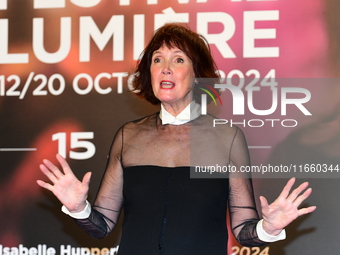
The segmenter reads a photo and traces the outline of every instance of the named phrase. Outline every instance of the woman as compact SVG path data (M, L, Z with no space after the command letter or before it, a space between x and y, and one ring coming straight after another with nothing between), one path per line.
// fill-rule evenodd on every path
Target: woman
M57 154L63 172L46 159L40 168L53 184L38 181L39 185L53 192L63 205L63 211L75 218L78 224L96 238L103 238L112 231L119 216L122 207L124 207L124 219L119 255L134 254L226 254L227 233L226 224L226 211L229 206L231 226L234 235L241 244L249 246L263 245L268 241L282 239L284 235L283 228L300 215L314 211L315 207L296 209L311 194L311 189L307 189L308 183L302 184L289 194L290 190L294 183L294 179L289 181L276 201L269 206L265 198L260 196L263 218L260 222L255 206L252 186L250 178L242 173L220 174L222 178L208 179L190 179L190 166L215 165L239 167L250 163L247 146L242 131L234 126L220 125L221 127L211 128L213 117L209 115L200 115L200 107L195 101L197 86L191 81L203 78L217 78L215 65L205 40L200 36L180 24L166 24L158 30L146 48L137 69L134 85L138 95L154 104L162 103L160 112L126 124L117 132L112 145L106 171L96 198L92 206L86 201L91 173L87 173L81 182L75 177L65 160Z

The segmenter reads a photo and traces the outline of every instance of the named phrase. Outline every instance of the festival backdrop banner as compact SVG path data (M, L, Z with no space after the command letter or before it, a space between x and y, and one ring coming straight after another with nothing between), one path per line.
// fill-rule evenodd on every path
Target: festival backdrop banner
M339 176L340 145L338 104L339 39L339 1L334 0L150 0L25 0L0 0L0 242L0 255L113 255L117 253L120 235L121 220L113 233L103 240L95 240L77 226L72 219L61 212L61 205L54 196L38 187L36 180L45 178L38 168L45 157L56 163L55 154L59 153L66 158L79 179L88 171L93 171L88 200L93 201L105 168L107 155L114 135L118 128L126 122L156 112L158 108L137 98L131 90L134 68L142 51L155 29L167 22L184 22L208 40L222 78L220 100L212 103L207 107L216 117L214 125L237 124L244 132L248 142L253 168L255 196L264 195L271 201L277 197L288 178L295 175L299 182L308 180L314 192L304 205L315 205L319 208L312 214L300 218L287 228L287 239L264 247L256 248L241 247L232 237L229 243L229 254L239 255L250 254L272 255L297 254L337 254L340 249L337 218L340 213L340 207L337 202L340 193Z

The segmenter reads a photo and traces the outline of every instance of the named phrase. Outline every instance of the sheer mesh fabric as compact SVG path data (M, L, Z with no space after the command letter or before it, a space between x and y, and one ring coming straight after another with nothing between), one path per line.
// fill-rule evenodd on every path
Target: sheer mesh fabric
M250 165L250 157L246 141L242 131L237 126L221 125L217 125L213 126L213 116L201 116L198 120L194 121L194 125L191 129L191 151L191 165L197 166L230 166L229 169L236 169L236 172L222 173L229 181L229 190L228 203L230 214L230 221L233 234L240 244L247 246L258 246L266 244L257 238L256 225L259 220L259 216L257 212L253 191L252 183L250 174L239 172L241 167Z
M153 196L152 186L156 186L154 193L163 189L167 196L163 196L170 202L157 211L169 210L172 200L180 202L187 195L187 204L191 203L190 196L194 202L190 206L180 205L186 207L178 212L178 220L182 217L187 221L180 223L190 226L190 220L196 217L207 217L216 208L205 208L204 204L200 205L200 200L203 195L202 202L208 204L212 200L222 212L212 214L211 224L202 221L203 218L196 219L201 225L208 224L204 231L215 231L211 227L217 222L216 218L221 218L221 228L225 228L226 203L229 207L232 231L238 241L244 246L257 246L266 244L258 239L256 232L256 225L259 219L255 204L251 179L244 173L221 173L224 177L216 183L211 180L200 180L190 179L183 171L190 166L210 166L214 165L225 166L233 166L238 169L242 166L249 165L249 156L246 142L241 130L234 126L224 125L213 126L213 117L209 115L201 116L187 124L179 125L162 125L158 113L126 124L116 133L109 156L107 168L96 198L93 204L92 213L88 219L75 221L93 236L97 238L103 238L112 231L119 216L122 206L129 208L128 212L132 211L133 206L129 203L131 199L123 197L138 195L143 197L143 189L123 192L123 187L131 187L131 178L136 180L136 185L145 186L151 191L149 196ZM136 214L151 217L151 207L157 207L154 201L135 201L141 204ZM190 191L190 185L194 185L196 190L202 192L202 196ZM124 233L124 226L130 225L124 222L122 241L128 233ZM165 176L163 185L163 179L157 179L158 173ZM192 228L199 228L190 232L198 232L200 227L193 224ZM176 186L185 192L176 194ZM172 230L166 230L167 238ZM154 180L154 184L149 184L148 180ZM213 191L215 185L220 190ZM221 189L225 194L219 194ZM199 210L205 213L195 213ZM180 179L187 178L186 182ZM174 238L181 239L180 235ZM127 221L132 217L128 215ZM214 197L210 198L210 192ZM169 191L173 192L168 196ZM141 218L140 223L145 219ZM201 233L207 235L210 233ZM175 254L183 254L179 252Z

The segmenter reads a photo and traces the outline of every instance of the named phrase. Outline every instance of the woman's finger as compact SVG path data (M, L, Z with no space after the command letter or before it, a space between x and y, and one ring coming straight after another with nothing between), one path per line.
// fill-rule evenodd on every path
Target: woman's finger
M40 167L41 170L50 181L54 184L59 180L56 178L55 174L53 174L44 164L41 164Z
M312 188L307 189L303 194L302 194L296 198L294 202L293 202L296 207L300 206L303 201L307 198L309 197L312 192Z
M53 163L46 159L44 159L43 162L44 164L49 170L51 172L59 179L64 175L57 166L56 167Z
M305 182L301 184L298 188L294 189L288 197L287 200L293 201L292 202L296 200L297 198L301 193L301 192L307 188L309 184L308 182Z
M291 189L295 182L295 178L294 177L290 179L285 186L280 194L278 198L281 198L286 199L289 195Z
M65 159L65 158L60 155L60 154L57 154L56 157L62 168L64 172L64 174L72 174L73 176L73 173L69 165Z
M267 199L265 197L261 196L259 197L262 210L262 211L266 212L267 211L269 206L268 203Z
M37 184L43 188L44 188L52 192L53 192L52 189L53 191L53 186L50 184L40 180L35 181L37 182Z
M299 216L307 214L312 212L316 210L316 206L309 206L311 207L303 208L298 210L298 214Z
M89 186L90 181L92 174L93 173L89 172L85 174L82 180L83 185Z

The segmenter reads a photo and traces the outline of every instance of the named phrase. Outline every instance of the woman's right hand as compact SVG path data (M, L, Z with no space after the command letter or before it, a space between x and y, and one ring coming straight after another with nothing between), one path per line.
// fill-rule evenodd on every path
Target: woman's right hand
M41 170L48 178L52 183L52 184L45 182L41 180L37 180L38 185L46 189L51 191L60 201L71 213L75 213L80 212L85 209L91 175L91 171L85 174L81 183L74 174L65 159L61 156L58 153L56 157L62 167L62 171L56 166L48 160L43 160L43 164L39 165Z

